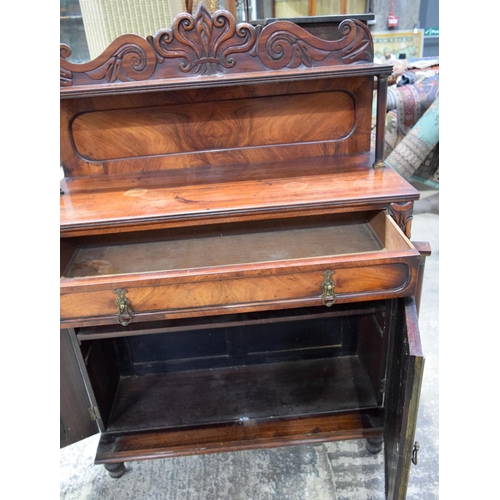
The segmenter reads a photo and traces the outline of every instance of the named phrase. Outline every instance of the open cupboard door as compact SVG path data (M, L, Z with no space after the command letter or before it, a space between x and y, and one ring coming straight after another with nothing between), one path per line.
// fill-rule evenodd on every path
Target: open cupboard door
M61 432L60 437L60 449L95 434L99 431L97 422L91 415L93 406L91 403L77 359L73 347L69 331L65 329L60 329L60 428Z
M392 331L397 336L392 343L393 347L389 354L389 364L387 397L385 406L386 410L385 439L386 499L391 500L403 500L406 496L410 470L415 444L415 434L420 394L424 365L424 358L422 352L415 299L411 297L402 299L401 306L396 308L395 327Z

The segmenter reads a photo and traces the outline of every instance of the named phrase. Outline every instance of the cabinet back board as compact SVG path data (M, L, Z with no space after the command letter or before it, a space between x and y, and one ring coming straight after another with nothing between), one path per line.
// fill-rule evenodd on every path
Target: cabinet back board
M227 165L354 153L369 153L372 106L371 77L322 80L308 83L262 85L258 88L241 86L228 92L196 91L163 91L147 99L128 99L126 104L119 98L110 97L94 99L90 102L69 102L63 115L66 122L63 149L64 164L69 175L113 174L195 167L207 165Z

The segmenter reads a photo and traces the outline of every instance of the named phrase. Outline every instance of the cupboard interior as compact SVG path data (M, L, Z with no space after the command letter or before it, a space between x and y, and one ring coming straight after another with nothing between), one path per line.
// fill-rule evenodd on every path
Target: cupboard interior
M106 433L126 433L150 430L190 428L251 421L260 422L316 416L381 407L383 403L383 383L386 367L385 353L390 329L390 301L372 301L360 304L336 305L330 309L315 307L260 313L241 314L185 320L174 320L117 328L112 326L82 328L76 331L87 370Z
M410 244L397 231L387 218L384 211L374 211L274 220L263 220L241 223L211 224L194 227L88 237L63 239L61 251L62 261L62 279L99 276L195 269L292 260L407 249Z

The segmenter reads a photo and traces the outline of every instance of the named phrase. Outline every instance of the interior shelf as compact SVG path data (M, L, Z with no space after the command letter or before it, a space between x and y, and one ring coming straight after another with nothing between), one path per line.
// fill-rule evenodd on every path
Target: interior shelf
M102 463L136 459L153 458L267 447L381 435L383 427L383 411L377 404L374 391L358 357L355 355L282 363L146 375L121 377L106 431L101 436L95 463Z
M363 369L357 356L344 356L334 358L259 365L135 376L121 377L107 428L108 432L124 432L133 430L170 428L244 421L252 419L268 419L372 407L377 405L370 382Z

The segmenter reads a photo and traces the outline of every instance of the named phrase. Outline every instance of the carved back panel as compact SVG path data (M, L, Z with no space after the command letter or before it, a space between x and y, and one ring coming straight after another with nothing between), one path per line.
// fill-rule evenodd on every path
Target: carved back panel
M257 92L249 86L206 90L162 92L146 95L141 98L126 96L114 96L94 98L90 100L73 99L63 103L63 124L66 133L62 135L63 162L69 176L123 173L214 165L284 160L300 157L310 157L370 151L371 77L359 79L326 79L321 81L260 85Z
M255 27L245 23L237 25L231 13L218 11L212 15L201 3L195 15L181 14L175 18L171 29L165 29L146 39L135 35L127 35L117 38L100 57L88 63L74 64L68 61L69 48L61 45L61 159L67 176L103 175L216 165L226 165L285 160L294 158L369 153L373 77L388 71L387 67L373 64L373 46L370 34L365 25L351 19L340 25L341 39L333 41L319 40L293 23L282 21Z

